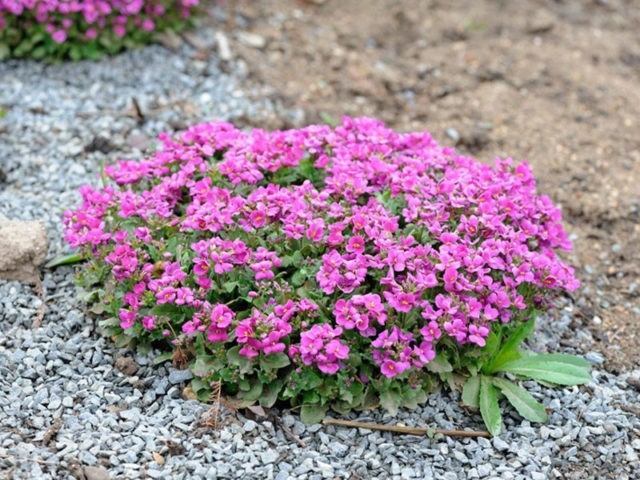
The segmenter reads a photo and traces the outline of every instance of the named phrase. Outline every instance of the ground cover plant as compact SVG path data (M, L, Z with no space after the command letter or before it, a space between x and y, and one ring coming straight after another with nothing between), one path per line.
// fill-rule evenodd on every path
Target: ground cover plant
M56 0L0 0L0 59L7 57L46 59L53 60L69 58L73 60L96 59L106 53L113 54L125 49L148 43L152 40L155 33L170 30L181 30L188 26L200 0L100 0L78 1Z
M437 145L428 133L398 134L372 118L346 119L338 127L310 126L299 130L242 132L225 122L196 125L175 139L161 135L162 149L142 162L123 161L103 169L103 186L82 188L83 205L65 213L66 239L85 262L78 275L97 311L108 316L101 324L119 346L166 348L167 354L159 358L190 368L195 376L191 387L203 402L220 389L238 405L272 406L279 401L299 408L304 422L320 421L329 408L338 413L381 406L393 414L401 407L413 407L425 401L429 392L442 386L462 391L462 402L479 410L492 435L501 432L500 399L507 399L524 418L543 423L546 409L518 384L518 378L531 378L547 384L572 385L590 381L587 361L566 355L525 353L520 344L533 330L536 315L549 307L552 294L579 287L573 271L554 252L571 246L561 224L561 214L548 197L536 194L535 178L527 164L498 159L492 168Z

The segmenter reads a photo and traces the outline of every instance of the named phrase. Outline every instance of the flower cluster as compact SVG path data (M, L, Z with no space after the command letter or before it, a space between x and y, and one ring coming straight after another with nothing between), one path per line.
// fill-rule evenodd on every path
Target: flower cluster
M302 363L309 366L314 365L322 372L328 374L334 374L345 365L341 362L349 357L349 347L339 340L339 338L342 332L342 328L338 327L333 328L327 323L321 325L317 324L312 326L309 330L300 332L300 346L292 345L289 349L289 355L294 356L299 355Z
M113 335L132 339L167 340L196 359L213 358L210 376L247 400L261 390L278 388L279 397L308 403L328 401L316 398L319 374L328 382L323 390L356 404L364 384L380 394L393 388L394 382L432 385L431 363L436 356L458 369L471 368L492 335L496 338L547 306L546 297L553 291L572 290L579 286L572 269L557 256L554 250L571 248L558 210L548 197L538 195L530 167L507 159L489 167L437 145L427 133L397 134L374 119L347 119L335 129L323 125L270 133L258 129L245 133L224 122L196 125L176 139L161 135L162 148L144 162L120 162L104 170L112 182L102 189L82 188L82 206L64 215L69 245L81 249L90 261L82 277L86 284L103 283L102 299L115 319Z
M194 10L199 5L199 0L94 0L80 1L58 0L0 0L0 44L4 44L10 51L11 56L20 57L30 56L38 59L71 57L72 59L95 58L103 51L114 53L125 46L148 42L153 32L181 28L186 25Z

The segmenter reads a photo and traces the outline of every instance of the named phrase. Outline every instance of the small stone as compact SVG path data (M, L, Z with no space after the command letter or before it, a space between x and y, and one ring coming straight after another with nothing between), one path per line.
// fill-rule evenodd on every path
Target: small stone
M264 464L268 464L275 463L279 456L279 454L276 450L270 449L261 454L261 459L263 463Z
M58 395L52 394L49 401L48 408L50 410L56 410L61 406L62 402L61 398Z
M291 415L284 415L281 420L284 426L291 428L295 423L295 417Z
M135 423L139 423L140 422L141 414L140 410L137 408L132 408L134 409L125 410L120 412L120 417L126 420L127 420L131 421Z
M87 480L110 480L110 476L108 471L104 467L88 466L84 468L84 474Z
M456 129L452 128L447 128L445 131L446 136L453 140L454 144L458 142L460 139L460 135L458 131Z
M170 369L169 377L169 382L172 384L178 384L189 380L193 378L193 374L188 370L184 370Z
M139 367L136 363L131 357L127 356L121 356L116 359L115 364L116 369L117 369L126 375L130 376L136 373Z
M299 436L305 433L306 429L306 427L302 422L296 421L292 427L292 431L295 435Z
M329 449L332 454L338 457L343 457L349 451L349 447L347 445L334 441L329 444Z
M80 454L80 459L84 464L89 465L94 465L97 463L98 459L92 453L88 451L85 451Z
M415 478L415 472L412 468L408 467L406 467L401 470L401 478L404 479Z
M547 32L553 29L556 20L554 15L546 9L542 8L537 8L532 16L529 17L526 28L527 33L532 34L539 34Z
M494 437L492 440L494 448L495 448L500 451L505 451L509 450L509 444L503 440L499 437Z
M139 134L130 134L126 140L127 144L133 148L137 149L144 152L148 148L150 144L150 140L147 136Z
M598 365L604 363L604 359L603 355L597 352L588 352L585 356L586 360L593 364Z
M252 420L249 420L245 422L243 426L243 430L246 432L250 432L254 431L257 427L257 423L256 422Z
M488 476L492 473L493 469L493 468L492 464L486 463L477 466L477 470L478 474L480 477L484 477Z
M531 472L530 474L532 480L546 480L548 477L544 474L540 472Z
M453 450L453 455L459 462L464 464L468 463L469 460L468 459L461 451L457 450Z
M238 41L243 44L252 48L262 49L266 46L266 42L265 38L260 35L248 32L241 32L243 31L237 33L237 37Z
M565 452L564 457L564 458L568 459L576 456L578 452L578 449L575 445Z

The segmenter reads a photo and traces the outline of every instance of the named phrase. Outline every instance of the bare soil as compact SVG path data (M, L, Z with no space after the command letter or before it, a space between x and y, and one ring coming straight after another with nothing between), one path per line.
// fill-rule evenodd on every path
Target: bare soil
M378 117L397 130L428 130L440 141L488 163L497 156L529 161L539 180L539 190L562 206L567 229L575 238L574 251L565 256L577 267L583 288L574 293L576 325L589 328L597 342L589 347L606 355L605 367L615 372L640 366L640 210L640 3L636 0L566 1L483 0L474 2L434 0L263 0L259 1L239 0L226 7L236 9L234 28L228 31L233 60L246 64L249 82L266 85L271 96L288 107L300 109L300 115L273 119L266 123L243 119L248 126L282 128L337 119L344 115ZM244 33L256 34L252 39L241 38Z

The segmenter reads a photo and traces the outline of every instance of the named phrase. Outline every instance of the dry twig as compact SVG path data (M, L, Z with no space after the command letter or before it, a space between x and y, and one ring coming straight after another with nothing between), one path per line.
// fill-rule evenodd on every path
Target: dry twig
M359 428L363 428L371 430L378 430L404 434L423 436L433 434L439 434L447 436L464 437L478 437L491 438L491 434L487 431L476 431L454 430L418 428L387 425L372 423L353 421L330 418L324 418L323 425L332 425Z
M288 426L284 424L278 416L272 414L273 421L278 427L282 429L286 436L297 443L301 448L306 448L306 444L300 437L293 433L293 432Z

